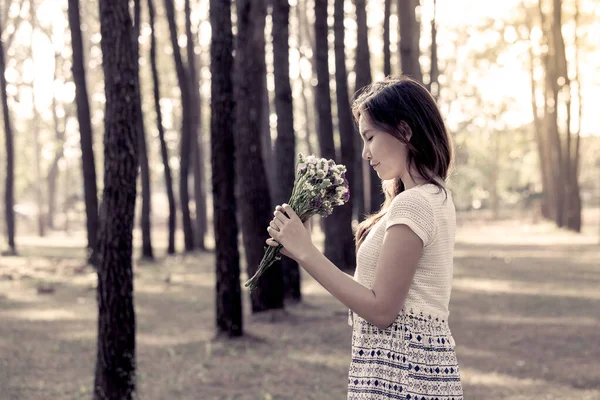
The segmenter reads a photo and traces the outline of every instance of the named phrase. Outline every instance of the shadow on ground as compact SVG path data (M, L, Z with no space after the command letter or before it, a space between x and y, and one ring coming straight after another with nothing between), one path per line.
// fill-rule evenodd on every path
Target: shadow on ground
M470 240L468 235L460 235L456 246L455 273L450 322L456 341L467 400L529 399L600 399L600 246L579 242L540 240L540 244L530 243L504 243L496 236L504 228L493 225L494 236L486 240ZM304 304L287 306L287 311L258 317L250 315L246 291L244 295L246 337L234 340L215 339L214 334L214 293L213 254L168 257L155 263L137 263L136 272L137 355L139 399L189 399L307 399L324 400L345 398L347 369L350 358L350 328L346 323L346 310L307 275L303 275ZM93 380L96 332L95 273L81 264L82 251L72 247L61 248L54 243L44 246L44 257L35 256L35 248L25 248L21 258L0 258L0 399L90 399Z

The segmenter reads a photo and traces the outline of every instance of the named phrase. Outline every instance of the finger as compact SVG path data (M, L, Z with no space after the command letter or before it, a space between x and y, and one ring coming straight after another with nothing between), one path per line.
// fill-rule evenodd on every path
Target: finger
M289 204L285 203L282 206L285 212L289 217L291 219L299 219L299 218L293 209Z
M277 225L275 221L271 221L269 225L269 226L278 231L280 230L279 226Z
M276 230L269 226L267 229L268 232L271 237L278 241L279 235L280 232Z
M279 245L279 243L274 240L275 239L270 238L266 240L267 245L274 247L280 246Z
M283 213L286 217L286 218L290 218L289 217L285 212L282 206L278 205L276 207L276 211L279 211Z
M275 218L281 222L282 223L289 221L289 218L284 215L283 212L279 211L275 211L274 214Z

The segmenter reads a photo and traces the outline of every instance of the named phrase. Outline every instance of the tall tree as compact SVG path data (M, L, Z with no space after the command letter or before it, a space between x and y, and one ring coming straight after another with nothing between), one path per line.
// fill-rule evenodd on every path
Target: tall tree
M196 63L195 42L192 32L190 0L185 0L184 4L185 22L185 27L187 42L186 47L187 55L188 77L189 81L191 109L191 145L190 149L192 158L194 173L194 193L196 217L196 230L194 235L195 247L201 250L205 250L206 218L206 207L204 183L204 166L201 120L201 100L199 90L199 76Z
M149 17L151 32L151 36L150 59L152 72L153 86L153 93L155 108L157 116L157 126L160 144L161 156L163 164L166 190L167 194L169 211L168 224L169 229L168 240L168 245L167 254L175 254L176 207L172 179L171 169L169 163L169 156L165 138L164 127L162 121L162 114L160 106L160 101L159 80L156 59L156 52L157 46L155 28L155 10L153 0L148 0Z
M96 255L98 226L98 203L95 165L93 147L93 138L89 103L86 82L86 77L80 18L79 0L68 0L68 13L73 54L72 71L76 89L75 98L77 106L77 115L79 126L82 160L84 192L86 211L87 238L88 242L89 260L93 265L97 264Z
M545 75L544 94L544 129L549 151L545 154L551 185L547 194L549 215L559 227L566 227L571 230L580 231L581 227L581 212L580 189L577 176L572 173L577 171L578 157L577 138L571 133L571 81L569 77L564 38L562 34L562 2L554 0L550 5L550 11L546 11L544 3L538 0L538 8L541 21L542 33L542 41L546 50L542 57ZM561 128L562 118L558 110L562 107L566 108L566 120ZM575 147L571 144L575 138Z
M52 97L52 102L51 106L55 136L54 143L54 153L52 161L48 170L47 178L48 200L47 224L50 229L55 229L56 194L57 194L56 188L59 172L59 163L64 155L64 148L66 125L70 111L65 113L62 121L58 114L58 109L59 105L57 99L55 90ZM55 66L53 76L53 83L57 80L59 70L62 74L63 64L62 58L60 55L60 51L55 50ZM64 103L59 106L64 109ZM52 36L47 33L49 40Z
M188 182L191 152L193 141L193 102L191 90L189 83L189 72L182 59L181 53L178 42L178 37L175 16L175 8L173 0L165 0L164 2L166 11L177 76L181 94L182 116L182 129L180 147L180 170L179 182L180 198L182 214L185 250L191 252L194 248L194 240L189 205L189 197Z
M308 153L318 155L318 149L313 149L312 142L313 137L318 143L318 135L313 135L313 132L318 132L318 126L317 119L315 115L316 109L309 106L309 96L313 100L315 91L312 85L307 82L304 76L301 74L299 76L302 88L301 95L303 111L302 115L305 117L305 122L300 125L304 126L306 145L308 149ZM307 19L307 0L298 0L296 7L296 18L298 22L297 41L299 54L301 58L306 60L310 63L313 73L315 70L315 59L313 55L309 55L303 48L307 47L314 50L314 41L312 38L311 31Z
M390 20L391 12L392 0L384 0L384 11L383 34L383 46L384 64L383 68L384 76L388 76L391 75L391 60L390 37ZM362 2L364 1L360 0Z
M272 33L273 43L274 76L275 90L275 108L277 115L277 137L275 148L276 167L274 171L276 175L275 180L278 184L273 187L275 194L276 203L281 204L287 201L292 191L295 177L295 140L292 93L289 72L289 24L290 6L288 0L273 0L273 29ZM295 301L301 301L300 272L298 264L292 259L285 257L281 260L284 277L284 288L286 298Z
M349 99L345 50L344 7L344 0L334 0L334 42L335 64L336 97L339 134L341 146L341 161L347 168L345 176L349 182L355 182L355 162L356 154L355 145L358 135L355 129ZM352 229L353 197L348 202L337 209L337 220L332 232L336 240L335 246L330 249L330 259L342 260L344 268L353 269L356 263L354 240ZM356 60L368 62L369 58L363 59L363 53Z
M416 8L419 4L419 0L398 0L397 8L400 34L399 50L401 62L401 70L403 75L409 76L419 81L422 81L422 74L419 61L420 51L419 43L420 37L420 23L416 17Z
M334 138L330 92L330 77L328 63L328 20L327 0L315 0L314 4L315 16L315 50L314 54L317 76L316 99L319 133L319 141L321 157L329 159L337 160ZM346 264L345 257L341 256L340 248L342 244L337 228L341 223L342 214L337 210L324 220L325 242L325 256L341 269L349 269L355 266Z
M362 159L362 141L355 124L355 146L356 152L354 165L355 169L354 177L355 187L353 199L356 203L356 209L357 219L360 221L364 215L375 211L384 199L379 178L375 171L369 166L368 162ZM361 61L356 63L355 68L356 77L355 90L357 93L372 82L372 73L370 63L370 51L368 37L368 30L366 8L366 0L355 0L356 15L357 21L357 42L356 59ZM388 42L387 47L389 53L389 30L388 33ZM367 187L369 193L365 193L365 186ZM389 14L387 18L389 28Z
M135 377L136 361L135 331L136 327L133 297L132 240L136 194L136 182L138 165L140 113L138 93L139 89L138 62L134 41L138 38L134 33L127 0L99 0L101 35L102 61L104 75L105 89L104 177L103 206L106 211L99 243L100 262L98 268L98 335L94 393L94 400L114 399L129 400L135 397L136 381Z
M266 229L272 217L272 210L266 173L260 147L261 133L261 123L265 66L264 30L265 22L265 5L263 0L241 0L236 3L238 31L236 47L235 74L236 80L235 90L236 106L235 129L236 149L235 153L239 195L244 200L240 202L240 214L248 273L251 277L256 271L264 253L264 242L267 237ZM257 312L284 307L283 279L280 262L268 269L262 277L258 288L251 293L252 311Z
M31 83L32 105L32 110L33 118L31 131L33 135L33 146L35 169L35 194L37 205L37 217L38 235L42 237L45 236L45 231L46 219L44 209L45 207L43 187L44 182L42 176L41 155L40 132L40 116L36 106L35 85L35 79ZM30 56L32 60L34 59L33 46L35 33L37 29L37 23L35 13L30 13L30 22L31 26L30 37ZM30 9L35 9L36 5L34 0L30 0Z
M235 180L234 139L234 98L232 77L233 67L233 40L231 16L231 1L210 0L210 21L212 28L210 55L211 53L211 153L214 229L215 235L216 279L216 323L218 333L233 337L243 335L242 305L239 275L240 275L238 241L238 230L236 216Z
M7 92L7 84L5 76L6 64L5 60L4 43L0 35L0 93L2 101L2 107L4 120L6 155L6 168L5 195L5 212L7 235L9 249L6 254L16 255L15 234L14 192L14 152L13 135ZM0 24L0 34L3 32L3 28Z
M145 131L143 117L138 120L139 125L138 129L139 155L142 189L142 206L140 218L140 223L142 234L142 258L151 260L154 259L151 237L151 180ZM137 61L139 59L139 41L141 18L141 0L134 0L134 33L135 37L134 44L134 49ZM142 109L141 90L139 90L137 95L139 98L137 102L139 108L138 113L143 116ZM139 62L135 62L138 71L137 75L139 76Z
M438 67L437 44L437 24L436 20L437 6L437 0L433 0L433 16L431 22L431 50L430 48L431 55L430 59L431 63L430 70L429 82L427 86L428 89L432 95L436 100L436 102L439 97L439 71Z
M574 82L577 88L577 130L573 133L575 137L575 141L573 149L573 154L569 164L569 180L571 183L567 193L568 198L567 213L567 226L577 232L581 231L582 218L581 214L582 208L582 204L578 179L579 177L580 154L581 134L582 106L582 93L579 50L580 46L579 39L580 11L580 0L575 0L574 31L574 41L575 55L573 60L574 64L575 75ZM572 104L569 96L569 113ZM568 136L569 143L572 139L570 135ZM569 145L569 154L571 154L571 146Z

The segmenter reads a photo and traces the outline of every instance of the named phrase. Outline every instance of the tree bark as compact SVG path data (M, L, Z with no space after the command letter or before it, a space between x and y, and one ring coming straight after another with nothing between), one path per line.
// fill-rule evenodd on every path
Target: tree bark
M555 39L556 35L554 26L557 18L554 11L551 20L546 19L543 9L542 3L538 1L538 6L542 23L543 38L548 46L548 51L543 57L544 65L546 74L545 85L545 121L549 142L550 157L549 157L554 190L551 197L553 214L553 218L559 228L565 225L565 187L567 178L564 173L565 165L564 161L565 155L563 151L560 137L558 121L559 93L561 89L559 83L559 79L561 72L559 62L560 55L557 54L559 49ZM560 14L558 18L560 22Z
M358 134L353 119L349 101L345 48L344 9L344 0L334 0L334 33L335 37L334 46L337 114L339 122L339 131L341 147L341 160L347 169L345 176L350 183L355 181L355 161L356 155L355 144ZM353 270L356 264L354 239L352 231L353 197L351 196L348 202L342 206L337 207L336 222L333 235L336 239L330 251L328 258L342 261L341 267L347 270ZM356 59L368 64L369 57L363 54ZM366 14L364 16L363 30L366 26ZM366 47L368 52L368 44Z
M33 146L35 169L35 178L36 182L35 186L37 209L37 221L38 235L41 237L45 236L45 223L46 218L44 210L45 206L44 201L44 195L42 186L44 182L42 176L40 138L40 125L39 114L36 105L35 86L32 82L31 88L32 98L32 111L33 117L32 126ZM32 60L33 58L33 37L37 26L36 15L30 15L31 20L30 21L31 26L30 37L30 54ZM34 10L36 6L34 0L30 0L30 7Z
M358 132L358 125L355 123L355 146L356 152L354 164L355 168L354 177L355 186L353 200L356 204L356 213L358 221L362 221L365 214L374 211L372 206L367 201L367 199L378 199L377 201L384 202L379 184L379 178L374 170L369 166L368 162L362 159L362 140ZM358 61L355 66L356 78L355 89L357 93L372 82L372 73L370 65L370 52L368 38L368 31L366 9L366 0L355 0L357 20L357 48L356 57ZM384 59L385 57L385 48L387 48L389 58L389 6L391 6L391 0L388 0L384 7L388 7L386 19L388 26L387 38L388 42L385 46L385 39L386 35L384 32ZM365 196L365 187L370 191L370 196ZM365 173L370 174L370 180L365 179ZM390 72L386 73L387 77L391 72L391 67Z
M313 136L314 132L318 132L318 125L314 115L315 109L308 106L309 101L307 97L307 92L311 93L309 98L314 99L314 91L313 87L308 85L304 77L300 74L300 79L302 87L303 114L306 118L304 123L306 135L305 139L308 153L317 155L313 149L311 138L315 138L318 142L318 135ZM304 2L307 0L299 0L296 7L296 15L298 22L298 50L301 57L308 60L314 74L314 56L309 57L302 49L303 45L308 45L311 49L314 48L312 40L310 36L310 30L307 25L306 9Z
M316 99L315 103L317 107L319 143L320 147L320 157L340 161L336 154L334 138L330 92L330 77L328 63L328 43L327 38L329 28L327 22L328 15L327 0L315 0L314 4L315 14L315 50L314 54L317 76ZM342 270L350 270L355 265L349 265L339 250L342 245L342 239L338 234L338 226L342 224L341 218L344 216L336 209L331 215L323 220L325 236L325 250L323 254Z
M206 205L204 191L204 181L202 164L204 163L203 154L203 148L201 136L201 107L199 89L199 79L198 70L196 65L195 42L191 27L191 17L190 0L185 0L184 4L185 16L185 27L187 42L186 46L187 56L187 64L190 94L191 131L190 146L189 150L191 153L194 181L194 188L195 214L196 230L194 234L195 247L200 250L205 250L206 218Z
M155 28L155 10L153 0L148 0L149 16L151 32L151 42L150 55L153 83L153 91L154 101L157 118L157 126L160 144L161 156L163 164L166 190L167 194L169 210L168 225L169 229L167 254L175 254L176 207L175 197L174 194L171 169L169 163L169 157L168 150L165 139L164 127L162 121L162 114L160 106L160 87L157 67L156 62L156 50L157 46Z
M99 245L98 285L97 289L98 307L98 331L97 354L93 399L134 399L136 387L136 357L135 338L136 324L133 297L132 240L136 195L136 182L138 165L140 113L139 100L139 82L137 60L134 42L137 38L133 30L127 0L99 0L101 32L102 63L104 72L106 103L105 110L103 206L105 210L104 223Z
M142 206L140 218L140 223L142 235L142 259L154 260L151 236L151 181L147 145L143 117L138 120L139 125L138 129L139 155L142 189ZM136 67L139 75L139 41L141 18L141 0L134 0L134 33L135 37L134 44L134 49L136 57ZM141 89L140 87L137 94L138 98L137 104L139 108L138 114L143 116L142 108Z
M267 73L264 74L263 81L262 109L261 120L261 152L265 165L265 167L269 189L271 202L275 202L275 194L273 193L273 189L276 185L274 168L276 164L273 146L273 142L271 138L270 121L270 107L271 109L269 91L267 85Z
M543 122L539 115L536 97L537 90L534 71L535 69L533 49L533 45L531 35L532 27L530 22L529 14L527 19L528 37L530 42L528 47L529 59L529 65L531 92L531 102L534 127L535 142L536 142L538 152L541 176L542 188L542 192L547 195L541 199L541 207L542 215L546 218L550 218L547 194L550 192L549 171L548 161L545 156L547 143L544 139Z
M264 37L265 9L264 0L241 0L236 3L238 30L236 53L235 75L237 79L235 88L236 108L236 149L235 154L240 200L241 222L248 272L248 276L254 275L263 256L267 236L266 229L272 217L272 206L270 201L268 184L260 147L262 125L261 124L265 60ZM261 278L258 288L251 293L252 312L259 312L271 309L283 308L283 279L280 262L276 262Z
M93 138L89 104L86 82L82 38L80 25L79 0L68 0L68 12L73 54L73 77L76 89L75 99L77 106L77 114L79 126L82 155L82 163L85 203L86 207L87 233L89 257L88 261L93 265L97 265L96 255L97 241L97 235L99 226L98 219L98 203L95 165L93 147Z
M574 62L575 64L575 82L577 86L577 102L578 128L575 134L574 154L572 158L572 163L570 168L571 174L569 178L575 185L574 189L567 195L571 197L569 202L570 206L569 216L567 224L570 228L577 232L581 232L582 219L581 218L581 202L580 189L578 180L579 174L580 146L582 110L581 82L580 75L579 40L578 31L580 15L580 8L579 0L575 0L575 5L574 26L575 32L574 42L575 52Z
M15 225L14 202L14 152L13 135L10 112L8 105L7 86L5 75L6 65L4 47L4 43L0 37L0 91L4 120L6 155L6 164L5 199L5 213L7 234L8 244L9 248L7 254L13 255L17 254L15 242ZM0 34L3 30L1 24L0 26Z
M218 333L231 337L243 335L243 327L241 293L239 277L240 273L238 243L238 229L236 219L236 200L234 190L235 175L234 142L234 127L235 109L232 78L233 66L233 40L231 16L231 2L218 0L210 0L210 23L213 28L211 39L211 138L211 154L214 226L215 236L216 280L216 323Z
M433 7L434 5L433 16L431 23L431 35L432 39L431 46L431 57L430 76L428 85L428 89L436 101L438 100L440 88L439 87L439 71L438 67L437 44L437 27L436 18L437 6L437 2L438 1L434 0Z
M289 22L290 8L288 0L273 0L273 30L272 34L273 42L274 75L275 91L275 108L277 115L277 138L275 145L276 168L274 169L277 185L273 186L277 205L287 202L292 191L295 177L295 138L292 93L289 74ZM290 300L297 302L301 301L300 269L297 263L290 258L284 257L282 263L285 297Z
M419 61L420 51L419 43L420 37L420 24L416 17L416 8L420 0L398 0L397 8L400 34L399 50L401 61L401 68L402 74L422 82L422 75Z
M218 0L210 0L210 21L213 28L211 39L211 153L213 204L216 258L216 320L218 333L232 337L243 335L241 295L239 277L240 273L238 243L238 229L236 219L236 200L234 191L235 173L235 159L231 155L235 152L234 137L234 127L235 109L232 78L233 68L233 40L231 16L231 3Z
M56 189L59 172L58 165L64 154L64 146L67 115L64 116L62 126L59 120L56 97L55 91L53 94L51 107L53 118L53 122L55 134L54 149L54 156L47 175L48 188L48 211L46 217L47 226L51 229L55 229L56 195ZM55 67L53 77L54 82L57 78L57 71L62 68L62 58L57 50L55 53Z
M383 44L384 66L383 64L384 76L391 76L391 61L390 38L390 18L391 12L392 0L384 0L384 11L383 34ZM364 0L360 1L364 3Z
M173 0L164 0L169 27L171 43L173 50L177 76L181 94L182 114L182 129L180 147L180 166L179 187L183 226L185 249L187 251L193 251L194 247L194 241L192 225L189 206L189 197L188 182L191 151L191 147L193 143L193 112L191 108L193 104L192 94L189 85L190 82L187 69L183 62L178 42L177 29L175 19L175 9Z

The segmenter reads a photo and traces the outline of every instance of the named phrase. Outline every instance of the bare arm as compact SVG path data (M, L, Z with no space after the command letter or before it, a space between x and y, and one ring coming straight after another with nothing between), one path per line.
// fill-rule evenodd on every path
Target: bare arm
M393 322L401 309L413 278L423 247L423 242L408 226L400 224L392 226L386 231L376 269L375 277L372 289L368 289L340 270L315 247L310 251L296 260L307 272L335 297L355 313L379 328L385 329Z

